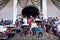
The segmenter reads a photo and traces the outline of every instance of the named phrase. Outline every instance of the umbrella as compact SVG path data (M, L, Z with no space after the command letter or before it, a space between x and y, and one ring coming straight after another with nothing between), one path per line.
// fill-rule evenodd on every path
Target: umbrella
M22 24L22 26L31 26L28 24Z
M33 20L36 22L42 22L42 20L38 19Z
M30 25L28 24L22 24L21 27L28 27L29 29Z
M0 28L0 32L3 32L7 30L7 28L2 28L4 27Z
M14 28L14 25L7 25L4 27L9 28Z

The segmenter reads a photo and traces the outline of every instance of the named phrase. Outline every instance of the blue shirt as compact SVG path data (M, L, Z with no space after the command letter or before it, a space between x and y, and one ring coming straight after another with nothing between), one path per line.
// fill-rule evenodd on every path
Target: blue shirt
M43 29L42 28L38 28L39 33L40 32L43 32Z

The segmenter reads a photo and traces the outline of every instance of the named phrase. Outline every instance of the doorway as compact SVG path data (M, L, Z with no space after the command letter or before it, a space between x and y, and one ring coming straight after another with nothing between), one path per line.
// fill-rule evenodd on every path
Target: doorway
M39 15L39 11L38 8L37 8L33 6L27 6L29 7L25 7L22 11L22 15L24 15L28 17L29 18L31 14L33 17L37 17L35 16Z

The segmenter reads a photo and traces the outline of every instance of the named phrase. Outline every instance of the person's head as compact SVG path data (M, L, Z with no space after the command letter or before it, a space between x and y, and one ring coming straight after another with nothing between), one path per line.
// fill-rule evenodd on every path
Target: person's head
M56 18L58 18L57 16Z
M27 16L23 15L24 18Z
M37 19L39 16L36 16Z
M38 28L41 28L41 26L38 26Z
M45 21L46 21L46 19L42 20Z
M58 21L58 17L56 17L56 21Z
M30 18L32 18L32 15L30 15Z
M15 23L19 22L18 21L18 19L16 19Z
M50 25L50 21L47 21L47 25Z
M37 23L34 21L32 21L32 23Z
M3 20L3 19L4 18L0 19Z

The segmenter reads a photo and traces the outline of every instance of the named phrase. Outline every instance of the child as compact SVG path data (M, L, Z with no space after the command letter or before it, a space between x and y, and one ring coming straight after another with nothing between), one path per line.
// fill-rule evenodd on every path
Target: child
M38 27L38 29L39 35L43 36L43 29L40 27Z

